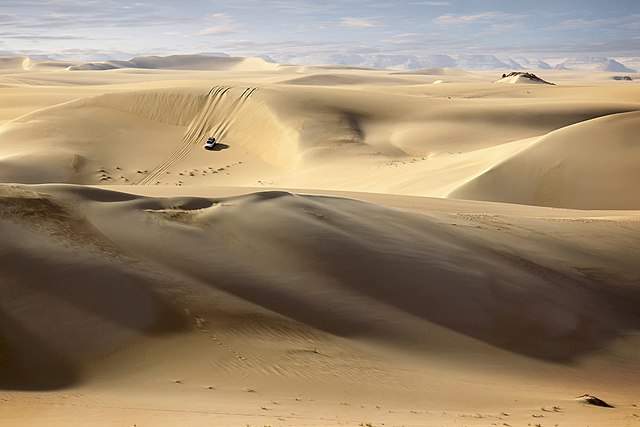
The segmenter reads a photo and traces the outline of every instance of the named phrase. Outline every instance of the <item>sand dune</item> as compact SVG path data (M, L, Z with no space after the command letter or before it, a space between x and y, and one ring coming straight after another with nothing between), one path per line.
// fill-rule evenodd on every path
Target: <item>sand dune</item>
M93 384L103 390L100 398L115 402L113 393L125 384L150 398L171 385L191 390L192 404L208 399L207 380L234 396L245 387L260 385L260 393L282 384L296 385L298 376L309 384L330 372L328 389L358 381L365 397L372 389L409 398L411 407L421 407L431 395L416 394L423 375L435 375L412 362L411 353L447 371L458 369L466 373L468 408L482 404L484 392L502 401L501 390L468 385L469 377L481 382L482 374L469 371L471 365L501 361L493 375L509 374L512 382L526 381L528 368L538 371L536 382L557 389L542 399L544 405L561 404L573 393L561 385L569 380L586 390L617 377L617 369L625 370L625 381L618 380L616 396L624 396L638 378L627 370L639 361L632 350L640 323L636 308L640 298L634 248L618 244L639 233L637 213L610 213L594 217L570 211L555 211L550 219L542 219L543 211L524 207L505 214L504 208L469 204L464 207L431 200L409 213L348 199L267 192L227 198L149 198L83 187L46 186L42 187L2 187L2 291L13 297L2 300L4 369L2 385L6 389L47 389ZM610 359L600 351L625 336L625 358L586 381L571 363L580 359L584 370ZM412 367L413 380L387 366L376 354L392 354ZM330 404L331 398L322 390L297 390ZM143 358L149 369L131 376L129 368ZM367 375L356 370L362 362L378 367ZM170 362L177 354L190 358L188 364ZM453 389L449 385L436 401L445 401ZM525 411L514 409L516 419L526 419ZM443 419L448 423L461 416L455 412ZM532 227L538 234L534 241L529 237ZM268 386L269 372L278 372ZM87 285L86 276L96 277Z
M640 196L635 188L640 179L640 172L637 167L637 160L640 155L640 143L637 137L640 133L640 114L636 112L611 115L570 126L549 134L527 149L493 167L452 193L454 197L548 206L555 206L585 209L640 209Z
M558 85L497 84L495 72L460 72L444 69L407 73L334 67L279 66L257 59L189 55L83 65L18 58L0 63L0 169L0 424L45 426L157 425L447 425L630 425L635 419L639 366L640 200L637 195L640 88L635 82L614 82L610 73L546 70L543 76ZM597 396L616 408L585 405L584 394ZM201 146L212 135L220 141L212 152Z
M3 188L0 202L4 241L2 251L2 293L11 297L2 304L3 361L1 382L3 387L22 389L56 388L68 385L78 380L77 364L83 360L99 357L141 334L175 330L179 324L179 316L172 313L168 303L159 299L150 285L159 278L150 272L145 273L127 264L127 260L113 244L77 213L51 199L27 190ZM123 299L131 303L127 307L121 304ZM86 280L87 275L94 277L89 284ZM49 325L57 324L53 331Z
M271 182L285 187L387 192L431 196L443 196L507 159L529 144L535 137L593 118L636 110L638 104L601 98L588 100L558 100L541 91L541 98L515 99L505 104L503 92L461 97L460 91L470 89L451 83L450 96L442 96L440 89L425 97L416 94L428 90L426 85L412 86L408 94L381 92L383 85L377 91L366 85L355 91L351 89L306 87L262 83L258 85L199 85L188 87L131 91L114 88L114 92L42 109L7 122L0 129L0 161L7 166L2 171L4 181L36 183L56 182L97 184L108 183L249 185ZM231 150L205 156L199 147L209 135L222 138ZM228 173L227 167L242 169L243 173ZM577 88L563 96L569 97L582 91ZM79 116L87 126L76 126Z

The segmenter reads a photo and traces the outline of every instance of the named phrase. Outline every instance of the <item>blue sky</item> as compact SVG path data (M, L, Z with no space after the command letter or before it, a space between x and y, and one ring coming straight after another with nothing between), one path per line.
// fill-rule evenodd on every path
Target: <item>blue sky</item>
M90 57L111 56L125 58L133 54L156 54L210 52L281 57L329 52L345 54L360 53L386 53L419 55L483 53L551 57L558 55L640 56L640 0L432 0L343 0L339 1L285 0L185 0L180 1L70 0L0 0L0 52L75 54Z

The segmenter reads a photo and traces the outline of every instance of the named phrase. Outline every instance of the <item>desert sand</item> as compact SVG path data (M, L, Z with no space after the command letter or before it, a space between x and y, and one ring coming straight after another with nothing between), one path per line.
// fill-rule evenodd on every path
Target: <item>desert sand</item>
M520 77L501 79L502 73L436 69L413 72L279 65L255 58L218 58L192 56L141 57L126 61L72 63L15 58L0 61L0 424L22 426L625 426L640 425L640 121L639 81L615 81L612 73L548 70L540 76L554 85L532 83ZM578 396L594 395L615 407L597 407ZM201 147L211 135L220 141L213 152Z

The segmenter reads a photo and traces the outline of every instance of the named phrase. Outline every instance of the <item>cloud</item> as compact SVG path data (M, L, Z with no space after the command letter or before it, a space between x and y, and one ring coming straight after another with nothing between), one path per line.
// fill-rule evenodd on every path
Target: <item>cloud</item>
M378 27L382 25L378 20L371 18L344 17L340 19L340 25L345 27L354 28L358 28L362 29L369 28Z
M446 25L460 25L478 23L490 23L495 22L515 20L523 18L523 15L519 15L495 11L489 11L476 14L464 15L454 15L448 14L439 16L434 20L437 24Z
M207 17L207 21L214 23L213 25L209 26L198 32L198 35L216 35L229 34L237 32L237 25L231 16L225 13L215 13L211 14Z
M234 33L235 31L234 27L227 24L222 24L220 25L212 26L204 29L198 32L198 35L214 35L227 34Z
M0 37L7 39L22 40L82 40L86 40L91 39L83 36L65 35L37 34L24 34L4 33L0 33Z
M151 4L139 2L127 2L119 0L104 0L100 1L92 0L28 0L20 1L2 0L1 7L5 9L0 17L0 21L5 27L14 30L35 30L46 31L52 28L77 29L113 28L152 27L167 25L174 25L179 22L186 22L185 17L180 16L170 7L160 2L156 4Z
M587 30L599 28L600 29L614 28L618 31L628 30L631 31L636 31L640 30L640 14L631 14L629 15L609 18L593 19L589 19L577 18L565 20L549 27L547 29L564 31L573 30Z
M331 1L301 0L214 0L217 6L225 5L228 9L241 10L246 14L251 14L263 10L275 11L279 14L283 14L317 16L320 14L324 14L341 11L341 5Z
M398 34L394 34L387 38L382 41L393 44L407 44L414 43L424 35L421 33L400 33Z
M452 4L448 1L419 1L410 3L411 5L426 6L432 6L436 7L443 6L449 6Z

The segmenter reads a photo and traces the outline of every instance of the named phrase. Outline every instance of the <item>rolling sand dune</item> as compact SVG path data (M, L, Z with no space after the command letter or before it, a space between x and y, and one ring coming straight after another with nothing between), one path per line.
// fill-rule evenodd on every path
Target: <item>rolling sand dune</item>
M217 170L241 162L246 173L235 174L216 184L254 186L261 181L273 182L285 187L384 192L417 195L445 195L457 186L491 168L538 137L555 130L597 117L636 110L637 103L603 100L579 101L540 99L515 99L508 104L503 101L504 95L478 98L429 96L381 93L364 88L356 92L352 89L282 86L216 85L175 89L117 92L95 97L89 97L30 113L1 126L0 161L8 166L2 170L4 182L36 183L57 182L99 184L108 178L114 183L140 182L146 184L203 184L211 181L190 175L195 169L210 168ZM235 151L232 156L203 156L199 146L210 135L234 141ZM43 152L53 160L35 169L31 157L38 163ZM75 126L79 117L87 126ZM362 180L363 173L375 179Z
M361 69L281 66L258 59L188 56L134 58L124 62L73 65L20 58L1 62L0 159L0 421L1 425L65 426L140 425L256 425L631 426L638 418L640 319L640 200L637 195L640 88L635 82L615 82L605 73L547 70L541 77L557 85L495 84L498 73L439 70L405 73ZM596 407L585 393L603 399L614 408ZM212 152L201 148L209 136L219 139ZM446 84L431 84L446 75Z
M637 167L637 160L640 155L640 114L635 112L611 115L570 126L551 133L537 141L534 145L497 165L454 192L452 196L460 198L501 201L533 205L556 206L584 209L640 209L640 194L635 190L640 178L640 171Z
M224 198L149 198L83 187L4 187L2 198L2 290L13 297L2 301L4 366L3 387L10 389L77 389L72 401L100 400L79 411L93 418L105 410L100 407L119 405L117 394L124 385L170 411L159 395L169 393L189 400L179 417L197 421L198 408L212 410L210 398L227 395L212 408L227 407L226 399L261 412L265 404L277 419L298 423L287 411L314 411L310 398L337 412L328 419L307 415L315 426L350 418L350 408L340 409L341 401L366 403L375 389L375 404L394 409L366 415L376 420L437 421L453 423L483 407L488 392L493 406L481 418L497 420L505 410L514 421L540 413L538 406L562 406L562 418L598 416L568 401L580 390L602 389L615 382L608 396L623 403L639 377L627 370L637 365L638 300L637 251L619 243L637 238L638 213L586 215L570 211L555 211L545 220L544 210L473 204L458 206L426 199L408 212L347 199L268 192ZM483 385L485 374L503 379L503 386L526 381L532 369L540 392L516 392L522 404L509 403L514 391ZM64 423L67 403L48 405L57 399L49 397L37 408ZM604 365L607 345L616 349L617 363L582 378L580 372ZM451 371L465 374L435 393L422 389L423 384L444 381ZM155 419L149 406L126 415L129 420ZM469 400L459 409L449 399L462 386ZM335 387L353 387L354 394L325 395ZM395 371L385 360L392 357L410 372ZM227 419L253 420L249 408ZM451 414L429 413L445 402ZM247 388L257 389L257 397L242 398ZM149 368L132 374L130 367L142 363ZM178 420L170 413L161 424ZM107 413L128 414L125 407ZM189 364L171 362L176 359L189 358ZM319 382L319 389L304 387Z

